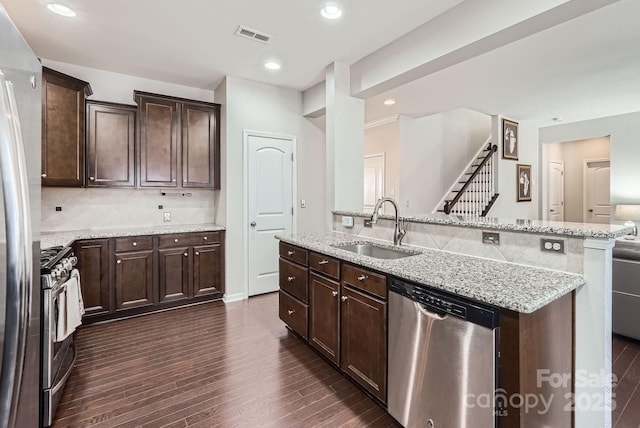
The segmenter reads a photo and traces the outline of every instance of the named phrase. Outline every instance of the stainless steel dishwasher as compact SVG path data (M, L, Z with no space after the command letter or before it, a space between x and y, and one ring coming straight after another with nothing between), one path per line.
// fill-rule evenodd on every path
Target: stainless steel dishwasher
M496 337L499 310L440 292L418 284L392 278L390 282L389 305L388 412L405 427L436 428L489 428L497 426L493 399L496 389Z
M613 261L612 284L613 289L612 304L612 322L613 332L619 334L632 338L640 340L640 242L626 242L621 240L617 240L613 252Z

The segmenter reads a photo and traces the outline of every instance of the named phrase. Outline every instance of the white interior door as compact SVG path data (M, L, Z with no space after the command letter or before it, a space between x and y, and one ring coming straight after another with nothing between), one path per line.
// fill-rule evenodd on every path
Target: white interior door
M564 221L564 163L557 161L549 161L549 181L548 204L549 209L548 218L552 221Z
M610 160L605 161L586 161L584 213L584 221L588 223L599 223L610 224Z
M382 198L384 194L384 164L385 162L384 153L369 155L364 156L364 210L372 211L378 199Z
M278 290L278 242L274 237L278 234L290 234L293 230L293 150L294 140L289 137L280 138L268 136L254 135L249 133L246 138L247 146L248 226L248 295L251 296Z

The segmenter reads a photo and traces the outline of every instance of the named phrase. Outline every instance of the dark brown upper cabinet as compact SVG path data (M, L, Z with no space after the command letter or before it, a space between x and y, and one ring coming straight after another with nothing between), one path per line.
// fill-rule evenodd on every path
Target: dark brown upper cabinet
M80 187L84 186L85 170L85 99L92 94L90 84L86 82L45 67L43 67L42 84L42 186L61 186Z
M220 184L220 132L219 128L220 112L220 105L149 93L134 91L134 98L138 106L139 164L139 187L171 187L220 189Z
M133 187L135 183L135 160L134 156L135 140L136 106L94 101L87 101L86 105L87 123L87 173L86 182L88 187Z

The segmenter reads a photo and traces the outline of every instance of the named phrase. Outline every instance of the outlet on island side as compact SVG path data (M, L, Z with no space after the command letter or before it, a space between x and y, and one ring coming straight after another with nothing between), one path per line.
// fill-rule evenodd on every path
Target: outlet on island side
M164 222L170 222L171 220L171 213L169 212L164 212Z

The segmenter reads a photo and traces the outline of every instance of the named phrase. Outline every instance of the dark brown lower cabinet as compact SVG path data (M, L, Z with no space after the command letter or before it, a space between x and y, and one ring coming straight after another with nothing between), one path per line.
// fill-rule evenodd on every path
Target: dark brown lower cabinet
M341 368L366 389L382 401L386 403L387 367L387 303L381 300L369 296L355 289L343 285L341 291L342 295L341 320Z
M78 260L76 267L80 272L82 294L85 307L85 316L100 315L108 313L111 311L110 303L109 260L109 239L99 239L97 240L89 240L79 241L73 244L74 253Z
M309 342L321 353L337 365L339 365L340 351L340 287L339 283L328 279L313 273L309 273L309 286L310 290L309 303Z
M223 248L221 244L207 245L193 247L194 256L193 259L193 285L192 296L196 297L215 294L222 294L222 279L224 276L224 271L222 261L222 256Z
M161 249L158 251L159 273L159 302L183 299L189 298L191 294L189 287L189 267L191 262L190 251L188 247L179 248Z
M154 269L153 256L154 254L152 250L139 251L115 254L115 307L116 311L144 306L153 305L156 301L154 294Z

